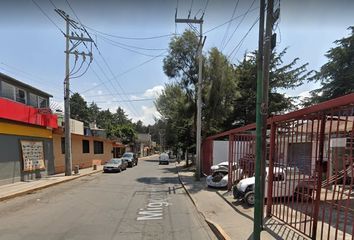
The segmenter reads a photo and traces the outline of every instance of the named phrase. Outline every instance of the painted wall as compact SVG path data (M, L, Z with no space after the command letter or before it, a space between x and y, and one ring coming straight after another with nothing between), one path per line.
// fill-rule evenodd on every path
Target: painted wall
M103 165L107 161L113 157L112 151L113 151L112 141L104 139L98 137L86 136L72 134L72 152L73 166L77 165L81 168L85 168L92 167L92 160L100 160ZM61 173L65 171L65 156L62 152L61 145L61 138L65 136L58 134L53 134L54 163L55 167L55 173ZM94 141L102 141L104 146L103 154L94 154ZM89 146L90 153L83 153L82 140L89 140Z
M26 173L22 172L22 160L21 151L20 140L24 140L43 141L44 153L45 164L46 170L41 172L41 177L45 176L49 174L54 174L54 161L52 140L46 138L23 136L0 134L0 185L12 183L20 181L34 180L36 177L34 173Z
M217 164L226 161L228 161L229 149L229 141L213 141L213 161L212 165L216 165Z

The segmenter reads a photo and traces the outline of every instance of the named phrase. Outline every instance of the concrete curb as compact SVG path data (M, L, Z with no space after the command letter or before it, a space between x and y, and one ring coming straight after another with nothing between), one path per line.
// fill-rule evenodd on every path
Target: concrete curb
M206 217L202 211L200 211L198 206L196 202L187 189L182 180L178 169L178 166L176 166L178 177L181 184L184 189L191 200L193 204L196 208L198 212L203 218L213 232L219 240L231 240L231 237L223 230L221 226L211 220Z
M56 182L46 184L46 185L41 186L37 187L32 187L34 188L26 190L19 192L18 192L2 197L0 197L0 202L3 201L17 197L32 193L33 192L47 188L63 183L71 181L82 177L91 175L99 173L103 171L104 170L97 170L92 172L74 176L70 178L61 180Z

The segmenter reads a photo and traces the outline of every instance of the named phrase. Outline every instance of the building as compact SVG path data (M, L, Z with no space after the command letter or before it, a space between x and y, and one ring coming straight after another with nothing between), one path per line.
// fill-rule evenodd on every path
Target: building
M142 157L147 156L151 154L152 149L152 145L151 136L150 134L146 134L138 133L137 136L136 145L136 149L139 153L141 158Z
M80 169L85 168L92 167L93 164L99 165L104 163L113 157L113 143L111 140L97 136L88 136L83 134L83 128L81 134L77 128L78 124L76 122L76 132L71 132L72 146L72 160L73 166L79 166ZM61 173L65 171L65 136L63 128L54 129L53 136L54 160L55 169L55 173ZM75 120L73 121L80 122Z
M42 177L42 176L54 173L54 162L52 134L52 130L57 128L57 116L50 111L49 106L49 100L51 95L4 74L0 73L0 175L0 185L21 181L26 181Z

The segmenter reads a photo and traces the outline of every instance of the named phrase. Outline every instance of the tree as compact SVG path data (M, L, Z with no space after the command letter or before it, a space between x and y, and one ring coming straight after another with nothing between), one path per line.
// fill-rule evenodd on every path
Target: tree
M305 99L305 105L308 105L328 100L342 96L354 92L354 26L352 26L347 29L351 31L350 35L334 42L338 46L333 48L332 48L327 52L325 56L330 60L321 67L320 71L316 73L312 80L320 81L322 86L318 89L311 92L311 98Z
M203 121L204 123L203 128L205 136L214 134L218 132L223 131L228 123L227 121L234 110L234 102L240 95L238 88L238 84L235 72L229 60L216 48L212 48L207 59L205 69L205 76L203 94L205 96L203 108Z
M125 124L123 125L117 125L113 127L112 132L113 135L121 140L123 144L131 143L135 141L136 139L136 133L132 125L130 124Z
M131 124L132 123L130 119L128 119L127 115L124 110L120 107L119 106L113 116L113 120L114 124L122 125L130 123L128 124Z
M299 58L296 58L289 63L285 64L282 59L288 49L284 49L280 53L274 52L271 57L269 89L269 108L268 113L277 113L290 110L295 109L294 101L294 97L288 97L278 92L279 89L293 89L303 84L311 75L313 71L307 71L306 66L307 68L308 63L296 67ZM236 98L234 105L235 107L234 112L228 122L228 127L232 126L236 127L255 122L256 118L255 116L256 110L256 89L257 69L256 60L257 52L255 51L246 55L245 54L243 61L238 64L235 69L239 88L240 97Z
M84 126L88 126L89 122L89 110L87 106L87 102L83 99L79 93L75 93L71 96L70 101L70 116L73 120L74 119L84 122Z
M96 103L92 102L88 108L88 115L89 123L97 123L97 120L100 113L100 109L97 105Z
M173 83L171 84L167 84L164 91L155 102L155 106L162 116L161 120L158 121L159 129L156 130L159 131L162 129L165 130L165 146L175 147L179 144L185 149L190 146L193 142L195 138L193 128L194 105L188 98L184 91L179 84Z

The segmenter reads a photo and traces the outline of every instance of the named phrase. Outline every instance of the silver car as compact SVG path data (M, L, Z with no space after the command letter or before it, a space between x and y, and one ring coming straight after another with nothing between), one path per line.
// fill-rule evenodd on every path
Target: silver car
M114 158L110 160L103 166L103 170L106 174L106 172L121 172L121 171L126 169L127 167L127 163L121 159L117 158Z

